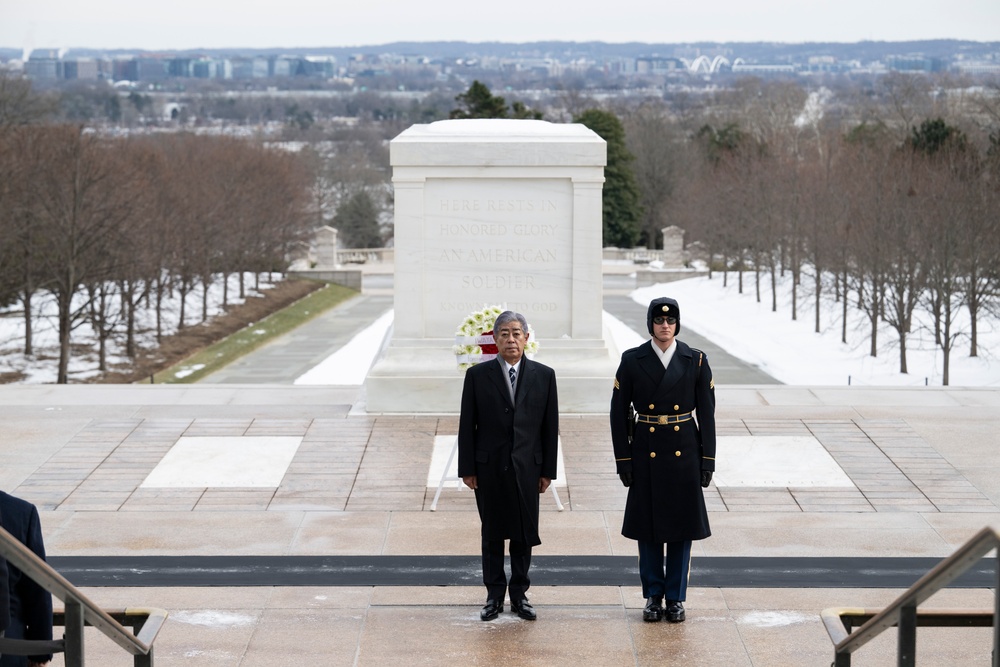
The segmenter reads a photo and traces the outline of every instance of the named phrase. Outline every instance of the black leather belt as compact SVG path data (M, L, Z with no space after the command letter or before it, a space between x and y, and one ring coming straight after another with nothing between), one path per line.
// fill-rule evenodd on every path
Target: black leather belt
M685 422L692 419L692 412L688 412L674 415L649 415L637 414L637 423L662 424L671 424Z

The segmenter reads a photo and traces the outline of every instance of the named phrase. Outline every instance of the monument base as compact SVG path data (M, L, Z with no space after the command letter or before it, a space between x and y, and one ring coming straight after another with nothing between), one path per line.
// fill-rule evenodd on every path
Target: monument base
M451 348L452 340L415 339L411 340L394 340L368 374L365 385L366 411L370 413L397 413L454 414L460 411L464 372L458 366ZM608 413L614 377L620 358L620 351L608 347L604 340L542 340L540 352L533 359L552 368L556 374L560 414Z

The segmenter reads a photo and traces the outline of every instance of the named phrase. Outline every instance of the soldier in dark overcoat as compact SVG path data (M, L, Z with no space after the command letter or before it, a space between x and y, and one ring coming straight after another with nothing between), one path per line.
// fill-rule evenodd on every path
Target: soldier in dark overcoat
M497 359L477 364L467 370L463 387L458 439L458 473L468 487L474 489L482 527L483 580L487 590L487 601L481 612L481 620L493 620L503 609L505 595L509 592L512 610L524 619L534 620L537 615L525 596L531 581L528 575L532 547L539 545L539 496L547 490L557 471L558 427L558 403L555 374L552 369L522 355L529 333L524 315L507 311L498 316L493 329L498 351ZM504 540L510 540L511 575L509 585L504 569Z
M690 563L691 542L709 537L711 532L702 488L709 486L715 467L716 440L714 383L706 354L674 338L681 329L679 307L675 299L663 297L652 300L647 310L647 325L652 340L623 353L617 372L611 402L610 421L617 471L628 491L622 534L638 542L640 579L646 603L642 618L647 621L666 619L675 623L685 620L684 606Z

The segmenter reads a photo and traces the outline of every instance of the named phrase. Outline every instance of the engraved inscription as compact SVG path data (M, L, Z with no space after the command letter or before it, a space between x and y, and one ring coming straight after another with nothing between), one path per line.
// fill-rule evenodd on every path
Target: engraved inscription
M425 284L432 298L425 302L428 316L450 328L455 318L481 308L484 303L497 303L531 316L539 327L561 331L567 329L561 321L570 310L568 305L571 268L569 260L573 253L572 188L569 183L548 181L537 183L527 179L480 180L428 180L426 191L426 211L422 254L429 268Z
M558 210L555 202L548 199L488 199L484 200L472 199L439 199L438 210L442 212L471 212L484 211L514 213L522 212L527 213L553 213Z
M506 307L511 310L523 313L553 313L559 311L559 306L557 302L518 302L506 302ZM444 312L455 312L466 313L478 310L483 307L482 301L457 302L447 301L439 301L437 305L439 311Z
M540 249L528 248L524 249L506 248L502 249L494 248L485 248L462 251L457 249L442 249L437 258L441 262L508 263L544 263L557 261L557 252L553 249Z
M461 284L463 288L480 289L518 289L522 290L531 289L536 289L534 276L518 275L500 275L488 274L486 275L466 275L462 276Z
M448 223L438 225L439 235L444 236L504 236L510 234L517 236L530 236L553 237L558 233L558 225L543 223L530 224L524 223L513 224L491 223Z

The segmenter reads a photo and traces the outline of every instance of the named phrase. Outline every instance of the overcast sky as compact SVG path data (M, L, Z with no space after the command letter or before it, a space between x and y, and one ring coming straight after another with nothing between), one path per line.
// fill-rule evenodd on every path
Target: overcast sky
M0 48L83 48L170 49L244 47L262 48L377 45L395 41L488 41L525 42L538 40L678 43L704 41L853 42L863 40L890 41L947 38L1000 42L1000 0L707 0L647 0L552 2L533 0L500 0L496 2L440 0L203 0L0 0Z

